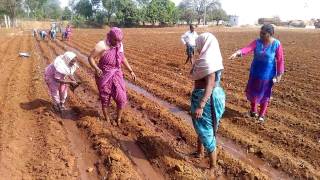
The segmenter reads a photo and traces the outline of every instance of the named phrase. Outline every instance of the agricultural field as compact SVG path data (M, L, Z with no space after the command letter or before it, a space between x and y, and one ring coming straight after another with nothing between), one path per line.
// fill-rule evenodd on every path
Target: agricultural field
M208 158L201 160L189 155L196 150L196 135L189 115L190 99L193 83L189 78L190 65L185 65L185 49L180 40L180 36L187 29L183 28L133 28L125 29L124 52L138 78L134 83L130 78L129 73L125 71L127 92L129 99L121 127L115 127L103 121L93 72L88 63L87 57L96 43L105 38L107 30L97 29L76 29L70 41L61 41L59 36L57 41L42 40L32 37L30 31L4 32L0 39L0 104L0 179L85 179L208 179ZM276 29L276 36L282 43L285 51L286 71L281 83L275 85L267 119L263 125L258 123L253 119L246 116L249 106L244 93L252 56L233 61L227 59L235 50L248 44L258 36L260 29L226 28L198 28L198 32L212 32L219 40L225 66L222 83L227 95L227 107L218 132L218 179L320 179L320 172L320 75L318 62L320 55L318 51L320 35L320 31L312 30L300 30ZM70 109L60 114L55 114L51 109L50 99L43 75L45 67L53 61L55 57L68 50L74 51L78 55L80 68L76 73L77 78L83 82L74 92L70 91L67 104ZM28 58L18 57L19 52L28 52L32 55Z

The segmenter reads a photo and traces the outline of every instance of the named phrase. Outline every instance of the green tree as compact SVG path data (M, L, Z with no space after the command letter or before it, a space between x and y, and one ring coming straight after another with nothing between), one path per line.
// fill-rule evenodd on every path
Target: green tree
M219 24L219 22L222 21L227 21L229 19L227 14L223 9L219 8L220 9L215 9L209 10L208 15L209 15L209 19L212 20L216 21L218 26Z
M147 17L149 2L150 4L151 0L137 0L138 4L138 21L139 19L140 23L141 21L144 26L147 21L148 23L148 15Z
M194 21L196 17L196 12L195 12L193 7L192 4L185 1L183 1L179 4L178 8L179 12L179 19L183 21L186 21L188 24L192 24L193 20Z
M179 4L183 7L185 7L184 10L188 12L190 14L195 14L198 24L200 24L201 20L203 20L208 17L205 16L207 15L206 11L210 9L217 9L221 8L221 4L219 0L184 0ZM183 15L183 12L179 12L182 13ZM206 19L205 21L207 21ZM191 13L192 12L194 13Z
M65 9L63 11L62 16L62 20L71 20L72 15L72 11L68 8L70 7L65 7Z
M147 14L147 18L152 24L156 24L154 23L158 22L163 25L164 24L172 24L177 20L174 18L177 18L177 10L174 3L172 1L168 0L152 0L149 5L148 7Z
M116 4L116 18L119 24L121 25L128 26L132 26L137 25L138 21L138 10L136 4L131 0L118 0Z
M0 13L2 10L2 13L9 15L9 17L13 20L15 20L19 11L21 10L22 6L22 4L23 0L0 0Z
M28 14L29 17L38 18L40 17L38 16L42 16L40 18L42 17L44 13L41 12L43 12L42 9L47 1L48 0L25 0L25 4L27 11L30 11L30 14Z
M62 15L62 10L60 6L60 1L58 0L51 0L49 1L48 1L44 4L43 9L44 17L47 18L56 19L60 19Z
M78 14L76 15L72 18L72 24L76 27L85 27L86 23L86 21L85 17L82 16Z
M76 13L88 19L92 17L94 12L93 10L93 6L91 2L89 1L91 0L80 0L74 5L73 9Z
M111 18L114 13L116 13L116 4L117 0L102 0L102 4L106 11L107 21L109 24L111 19Z

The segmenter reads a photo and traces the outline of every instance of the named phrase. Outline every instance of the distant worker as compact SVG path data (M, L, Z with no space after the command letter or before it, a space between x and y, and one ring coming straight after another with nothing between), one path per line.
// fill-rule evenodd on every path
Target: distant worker
M40 30L39 34L42 40L46 40L45 39L47 36L47 32L44 30Z
M191 109L193 125L198 136L198 139L196 157L203 157L204 150L203 145L209 154L211 175L216 174L217 150L217 130L222 116L225 110L225 101L226 97L223 89L220 84L223 67L223 62L218 41L212 33L202 33L196 40L196 47L199 54L199 59L194 62L191 73L191 77L194 82L194 88L191 97Z
M194 50L196 45L195 41L198 36L197 32L195 32L195 29L193 25L190 25L190 31L187 32L181 36L181 40L182 42L186 47L186 48L187 59L185 63L186 65L189 61L192 65L193 64L193 60Z
M248 100L251 104L250 116L256 118L261 122L264 122L267 109L270 99L272 92L272 88L275 82L280 82L281 78L284 73L284 55L282 46L279 40L274 37L274 27L271 25L262 25L260 32L260 37L252 42L246 47L239 50L232 55L231 55L229 59L234 59L237 57L241 57L253 52L254 53L254 57L251 65L249 78L246 89L246 95ZM260 110L258 115L258 104L260 104Z
M55 111L60 112L65 109L65 103L67 96L68 85L76 86L79 84L78 83L75 79L74 74L77 68L78 68L76 54L68 51L62 55L58 56L50 65L46 67L45 72L45 80L48 86L51 96L53 103L53 107Z
M50 36L51 40L55 40L56 38L56 33L57 35L56 28L51 28L50 32Z
M66 25L68 26L66 27L64 32L63 35L63 39L67 41L69 41L72 34L72 29L70 25Z
M37 37L38 32L36 28L34 28L32 32L32 36L35 37Z
M123 38L123 33L121 29L114 26L107 34L106 39L101 41L97 43L95 47L92 51L88 59L90 64L95 71L96 78L96 82L98 89L104 117L107 122L110 122L109 116L108 112L108 108L110 104L111 98L116 102L117 106L117 114L116 125L119 126L121 122L122 113L125 106L127 102L127 97L126 92L125 83L122 70L121 65L124 65L131 75L134 81L136 78L136 76L128 62L125 56L122 42ZM98 66L95 61L95 57L99 59ZM113 124L114 121L111 122Z

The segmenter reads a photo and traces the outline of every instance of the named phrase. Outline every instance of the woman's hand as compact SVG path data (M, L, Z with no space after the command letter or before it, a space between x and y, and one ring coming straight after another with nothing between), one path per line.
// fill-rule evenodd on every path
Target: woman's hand
M132 77L133 80L136 81L136 76L134 72L132 70L131 73L130 73Z
M280 75L276 76L274 79L273 77L273 82L275 83L279 83L281 81L282 75Z
M241 56L241 51L236 51L235 53L231 55L228 59L231 60L237 59L236 58Z
M198 107L194 113L194 117L195 119L199 119L202 118L203 110L203 108L199 107Z
M78 84L78 82L76 81L72 81L69 83L73 86L77 86Z
M103 73L101 69L99 68L95 68L95 73L97 77L101 77Z

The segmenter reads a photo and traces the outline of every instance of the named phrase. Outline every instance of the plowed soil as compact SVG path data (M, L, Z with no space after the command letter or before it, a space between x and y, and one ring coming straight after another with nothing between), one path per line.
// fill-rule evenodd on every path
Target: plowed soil
M196 150L196 135L188 112L190 105L189 99L192 89L192 82L188 77L191 65L184 65L185 57L185 50L179 39L185 28L163 28L159 29L124 29L125 35L124 43L125 53L138 78L136 82L132 82L126 71L127 90L129 102L125 111L121 127L115 127L103 120L93 73L88 64L87 57L97 41L104 39L107 30L76 30L70 42L61 41L59 36L57 41L42 41L25 32L4 32L0 39L0 104L0 179L217 179L320 179L320 121L319 54L317 50L320 45L320 31L284 30L276 30L276 36L282 43L285 50L286 72L281 82L275 85L267 118L265 124L260 124L247 116L249 104L246 100L244 93L252 56L235 61L230 61L226 58L237 49L249 43L257 37L259 29L198 29L199 32L211 31L219 40L225 67L222 83L227 95L227 108L218 132L218 175L214 177L209 175L207 158L200 160L189 155ZM51 101L43 76L44 68L67 49L78 53L80 67L76 74L77 78L83 82L74 92L70 91L67 104L68 109L60 114L54 113L51 108ZM19 57L18 52L28 52L32 55L27 58ZM111 112L115 111L113 103ZM112 113L113 120L116 113Z

